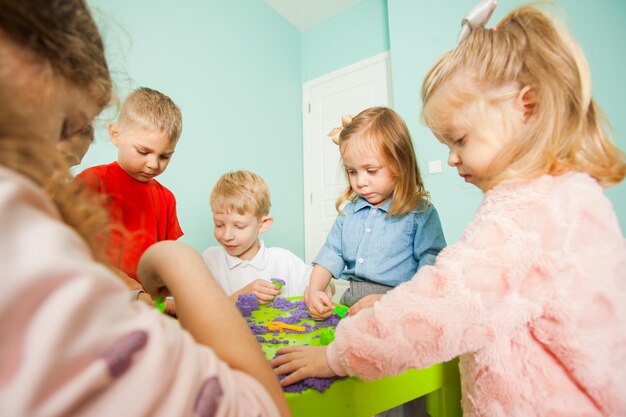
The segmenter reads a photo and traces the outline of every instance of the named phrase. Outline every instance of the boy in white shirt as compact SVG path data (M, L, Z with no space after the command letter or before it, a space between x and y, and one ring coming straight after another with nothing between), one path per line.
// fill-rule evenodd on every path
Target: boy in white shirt
M259 234L268 231L274 221L269 214L271 204L268 186L262 178L253 172L243 170L224 174L219 179L212 190L210 200L214 224L214 236L221 246L208 248L202 255L212 274L230 298L235 302L240 294L254 294L262 305L271 302L279 293L282 297L303 296L308 284L312 268L289 250L275 247L267 248L259 238ZM270 279L282 279L286 284L279 289Z

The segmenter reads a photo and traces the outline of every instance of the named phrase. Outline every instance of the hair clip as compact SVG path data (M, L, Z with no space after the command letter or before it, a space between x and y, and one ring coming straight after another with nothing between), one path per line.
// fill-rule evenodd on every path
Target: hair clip
M354 117L353 115L343 115L341 121L342 123L340 127L336 127L331 130L327 135L335 144L339 145L339 141L340 135L343 129L349 125L352 121Z
M461 23L461 30L457 39L457 44L459 44L464 40L465 40L472 30L480 27L484 27L493 13L497 5L497 0L483 0L469 11L463 19Z

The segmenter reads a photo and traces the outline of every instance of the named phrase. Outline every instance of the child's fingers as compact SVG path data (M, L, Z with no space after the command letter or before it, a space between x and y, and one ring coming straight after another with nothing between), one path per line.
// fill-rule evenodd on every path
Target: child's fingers
M309 313L312 318L317 321L325 320L326 319L332 315L332 311L322 312L318 312L310 310Z
M322 303L324 307L323 307L322 311L329 311L333 309L334 305L331 299L325 292L321 291L318 294L319 299Z
M265 280L260 279L256 281L259 288L275 289L276 288L274 284L270 282Z
M271 363L274 368L274 372L278 375L287 375L281 381L281 386L286 386L309 377L329 377L334 375L327 362L326 357L326 347L297 346L281 349L277 352L279 356L274 359Z
M332 309L327 308L327 307L320 303L317 305L314 303L309 309L309 313L314 320L323 320L329 317L332 313Z
M260 304L264 305L272 301L276 298L276 294L261 292L257 291L254 293L258 300Z
M305 349L305 346L299 345L295 345L293 346L281 347L275 352L279 355L285 355L290 353L295 352L301 351ZM273 363L280 358L284 362L284 358L281 358L281 356L280 356L270 361Z
M371 307L378 301L383 297L379 294L372 294L363 298L353 305L349 310L349 315L354 315L364 309Z
M325 320L332 315L332 312L326 312L328 313L318 314L311 314L311 316L314 320L318 321L322 321Z
M271 361L271 365L277 375L288 375L280 381L282 387L292 384L308 377L314 376L314 368L311 364L306 355L306 347L302 346L292 346L294 347L282 348L276 352L280 355Z
M300 368L286 376L285 378L280 381L280 385L284 387L313 376L313 375L309 368Z
M313 301L312 306L315 314L322 316L328 317L332 312L334 306L331 300L322 292L318 292L316 295L316 299Z
M270 363L275 373L279 375L291 373L296 370L303 365L301 357L300 352L295 351L281 351L280 348L277 352L278 356L271 360Z
M258 281L255 287L255 290L260 293L264 293L265 294L273 296L271 297L273 298L282 292L273 284L269 282L262 280L256 280Z
M174 300L170 299L166 299L166 304L165 313L173 317L177 317L175 304Z

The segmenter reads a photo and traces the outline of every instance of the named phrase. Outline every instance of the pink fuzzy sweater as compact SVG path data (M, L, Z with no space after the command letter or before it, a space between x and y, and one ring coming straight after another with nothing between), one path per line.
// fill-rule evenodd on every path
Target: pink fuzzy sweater
M371 379L398 374L410 368L421 368L459 356L463 394L462 405L465 417L480 416L626 416L626 244L613 209L600 186L586 174L570 173L559 177L546 176L524 183L505 183L488 192L474 219L458 242L441 251L434 266L424 267L408 282L392 290L371 308L341 322L326 355L334 372Z

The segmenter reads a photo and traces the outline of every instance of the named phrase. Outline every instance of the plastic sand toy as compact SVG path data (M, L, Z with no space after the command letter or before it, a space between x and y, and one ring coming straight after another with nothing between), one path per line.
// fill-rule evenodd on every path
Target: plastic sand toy
M267 322L267 327L269 330L276 331L291 330L301 332L303 332L307 329L303 326L299 326L287 324L283 322L273 321L268 323Z
M270 281L279 289L281 289L286 283L284 280L276 278L272 278Z
M348 307L342 306L341 307L337 307L333 309L333 312L337 314L342 319L346 317L348 313L349 309Z
M164 312L166 308L166 304L165 300L163 296L159 296L155 301L154 300L155 306L160 313L164 313Z

